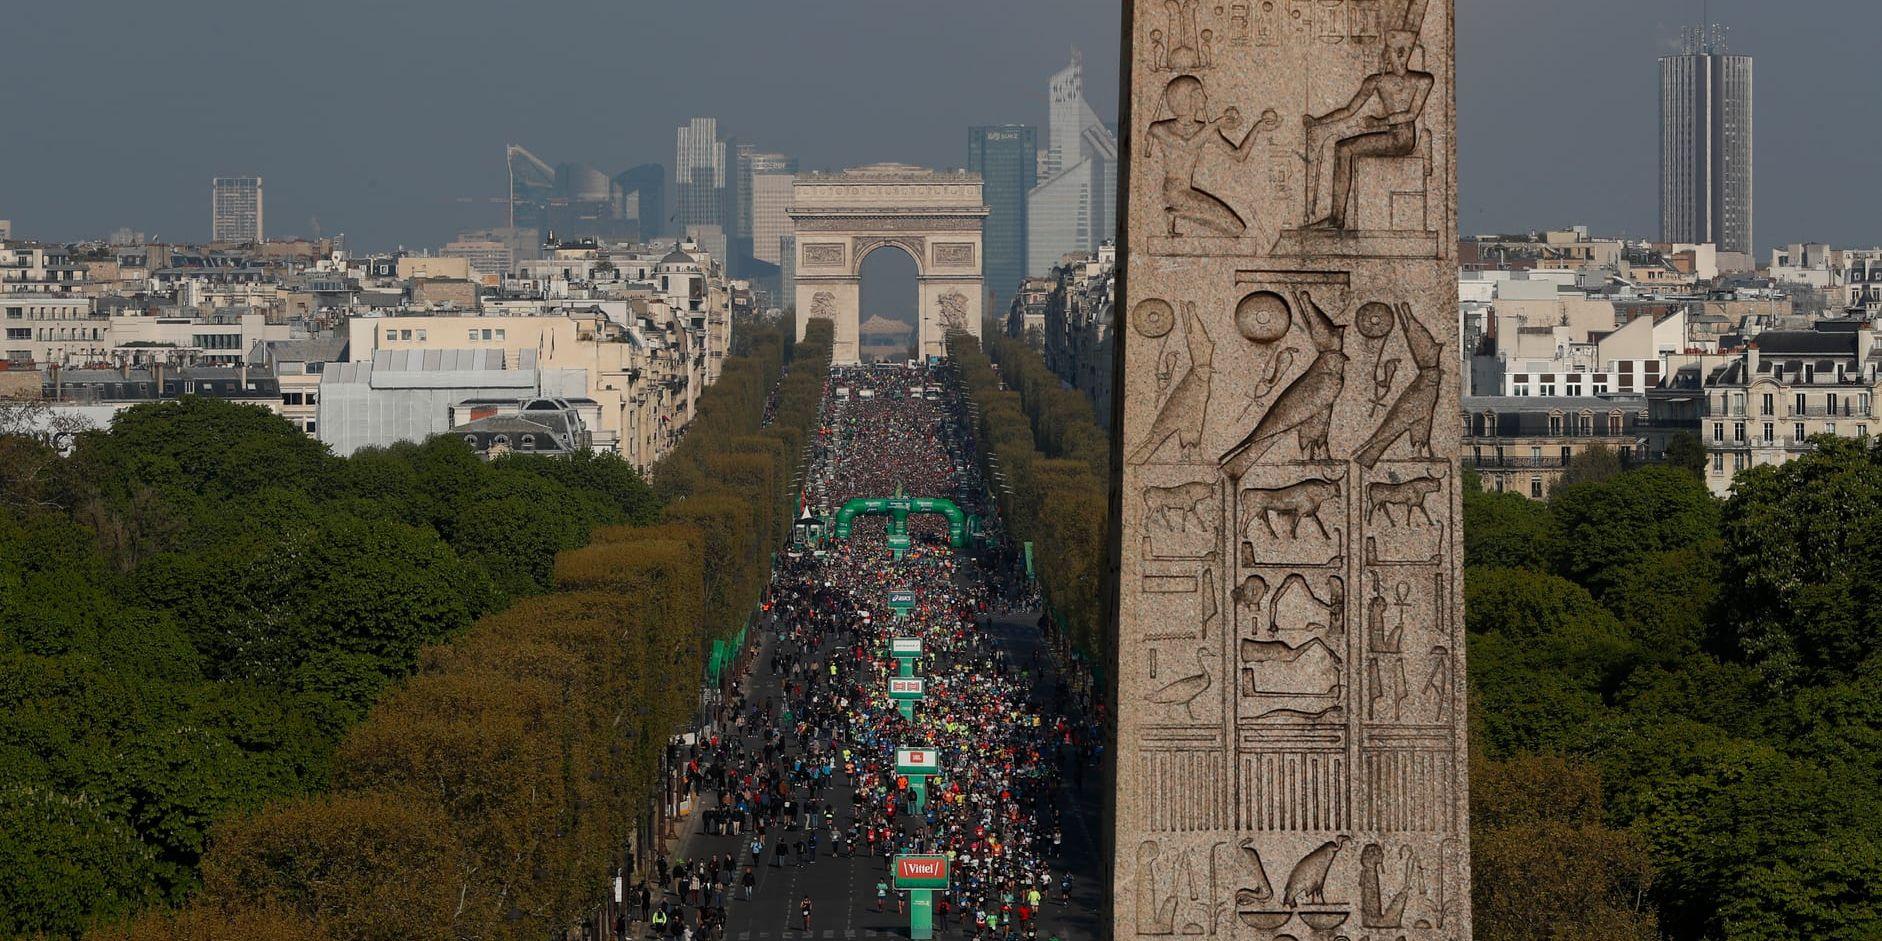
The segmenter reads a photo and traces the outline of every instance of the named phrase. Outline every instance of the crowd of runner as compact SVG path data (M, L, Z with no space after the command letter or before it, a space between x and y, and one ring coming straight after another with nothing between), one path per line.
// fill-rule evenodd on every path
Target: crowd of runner
M644 886L628 904L656 934L689 940L722 936L729 907L750 899L769 868L823 866L834 857L880 861L873 893L850 904L901 912L907 897L893 888L892 859L899 854L942 854L951 860L950 888L933 896L936 934L989 941L1040 938L1041 909L1069 897L1072 876L1063 851L1067 789L1083 788L1100 758L1100 735L1067 687L1042 681L1042 662L1016 662L989 631L994 614L1029 602L1019 578L999 569L1013 558L996 548L1000 539L972 451L971 426L944 368L835 369L829 380L805 488L806 506L824 515L853 497L924 496L952 499L984 520L982 550L950 548L946 523L938 517L910 517L913 547L899 560L888 550L882 518L859 520L850 539L788 553L774 571L762 623L773 640L753 668L777 679L759 696L750 677L735 682L712 728L684 755L686 786L696 797L703 831L740 848L694 859L657 861L658 883ZM920 637L927 694L908 721L888 694L890 637ZM917 810L914 789L895 769L896 748L930 748L939 754L939 776L929 781L926 806ZM890 591L914 592L914 609L899 617L886 606ZM808 895L798 905L802 930L811 930L818 916Z

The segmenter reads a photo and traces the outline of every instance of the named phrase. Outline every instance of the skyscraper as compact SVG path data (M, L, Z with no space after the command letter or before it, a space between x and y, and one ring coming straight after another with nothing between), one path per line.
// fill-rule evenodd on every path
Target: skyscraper
M259 242L264 239L262 178L258 177L219 177L212 180L212 241L235 243Z
M1083 95L1082 56L1074 49L1071 63L1049 81L1049 111L1048 144L1041 165L1045 175L1028 196L1026 274L1046 274L1066 253L1091 251L1115 236L1117 140L1115 134L1096 116Z
M726 220L724 204L727 170L726 146L718 136L716 118L693 118L688 124L678 128L675 169L677 196L676 222L682 230L689 226L714 226L723 231Z
M752 254L755 259L773 265L782 265L782 239L794 232L794 225L787 212L793 199L797 165L792 160L787 167L753 172L749 189L752 206Z
M989 310L1004 310L1027 270L1028 198L1037 181L1037 136L1034 128L1022 125L972 127L969 132L967 169L983 177L983 198L990 211L983 228L983 270L988 291L994 298Z
M726 145L731 166L727 178L724 195L726 218L724 224L732 257L728 261L728 270L734 277L750 277L748 260L755 259L776 264L778 224L789 227L789 220L779 212L768 220L769 230L761 235L757 230L756 189L760 175L795 175L797 168L797 161L789 155L759 151L752 143L728 141ZM772 180L770 194L776 198L778 181ZM787 205L790 183L782 183Z
M1753 251L1753 58L1724 53L1723 28L1708 26L1687 33L1683 54L1661 58L1661 204L1662 240L1675 243L1714 243L1720 251L1750 255Z
M640 165L616 175L613 180L613 192L618 204L618 213L622 219L634 219L638 221L638 238L644 241L656 238L662 234L667 217L665 197L665 167L656 163Z

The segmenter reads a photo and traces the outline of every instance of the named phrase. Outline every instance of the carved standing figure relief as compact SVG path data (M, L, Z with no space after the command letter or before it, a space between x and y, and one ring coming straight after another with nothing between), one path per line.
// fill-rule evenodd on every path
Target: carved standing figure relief
M1297 303L1317 354L1303 373L1281 393L1248 436L1222 456L1229 478L1239 480L1287 433L1296 432L1303 460L1330 459L1328 443L1333 406L1343 390L1348 359L1343 350L1345 328L1335 323L1305 289L1297 292Z
M836 317L834 293L821 291L814 293L810 317L830 319Z
M1161 194L1170 237L1186 235L1186 228L1207 236L1238 238L1246 233L1251 223L1221 198L1197 186L1196 177L1203 159L1212 148L1225 149L1238 164L1246 161L1262 134L1278 129L1281 119L1270 109L1238 141L1229 135L1242 125L1240 111L1232 106L1219 115L1211 115L1207 94L1201 80L1191 75L1178 75L1164 89L1163 108L1170 116L1149 125L1144 153L1147 158L1160 158L1164 167Z
M1443 378L1444 350L1428 330L1412 315L1409 304L1400 304L1397 311L1416 370L1415 376L1388 411L1372 438L1355 454L1355 461L1367 469L1373 468L1395 441L1409 433L1413 456L1430 459L1432 426Z
M1190 363L1188 370L1165 401L1152 425L1148 438L1131 456L1131 464L1145 464L1171 437L1176 437L1184 463L1192 462L1201 443L1213 381L1214 344L1192 302L1185 302L1182 317Z
M1384 47L1383 69L1363 79L1359 90L1347 105L1321 116L1304 115L1309 166L1309 228L1344 230L1347 226L1357 162L1361 157L1401 157L1416 153L1419 140L1418 123L1437 80L1433 74L1409 68L1418 44L1417 24L1408 24L1408 28L1390 31ZM1330 188L1331 197L1326 214L1316 218L1311 217ZM1382 114L1371 114L1366 111L1375 99L1380 103Z
M967 310L968 298L959 291L950 291L941 295L938 300L940 311L940 324L944 332L966 330L968 325Z

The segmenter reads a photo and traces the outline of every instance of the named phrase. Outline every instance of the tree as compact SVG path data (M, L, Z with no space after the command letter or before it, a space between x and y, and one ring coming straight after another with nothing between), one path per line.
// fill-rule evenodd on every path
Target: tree
M145 900L154 860L131 827L88 798L57 793L43 787L13 787L0 790L0 879L0 935L12 936L43 932L69 936L99 921L122 917Z
M1548 548L1553 525L1548 505L1510 492L1488 492L1467 480L1463 492L1465 565L1522 569L1541 571L1549 570Z
M1600 443L1585 448L1572 456L1561 480L1561 484L1598 483L1609 480L1623 472L1624 468L1618 452Z
M1720 507L1700 480L1670 467L1651 466L1621 474L1605 482L1568 485L1554 489L1549 506L1555 526L1553 551L1558 571L1599 595L1613 585L1621 571L1653 553L1693 547L1717 536Z
M1605 825L1599 770L1560 757L1526 756L1504 761L1475 761L1471 770L1473 898L1473 926L1477 937L1545 941L1657 941L1659 935L1648 893L1654 881L1647 845L1636 833Z
M1755 664L1779 685L1831 682L1848 677L1882 649L1882 556L1875 551L1877 533L1882 531L1882 453L1868 443L1829 436L1812 438L1813 451L1784 465L1754 467L1739 475L1724 510L1723 607L1727 616L1721 643L1725 652Z
M279 803L258 814L233 820L217 830L214 850L203 862L204 902L229 911L248 909L289 911L335 937L371 941L453 939L470 865L445 818L429 805L409 803L377 794L314 797Z
M1698 435L1690 432L1678 432L1669 438L1665 454L1666 463L1670 466L1687 471L1695 475L1703 475L1707 461L1706 450Z

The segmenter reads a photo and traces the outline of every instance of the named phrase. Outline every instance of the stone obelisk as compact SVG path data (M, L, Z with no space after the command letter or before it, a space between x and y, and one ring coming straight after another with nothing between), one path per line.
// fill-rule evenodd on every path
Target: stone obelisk
M1457 333L1454 49L1452 0L1128 0L1127 205L1122 294L1123 410L1114 938L1225 938L1258 941L1466 941L1471 936L1464 644L1460 592L1460 358Z

